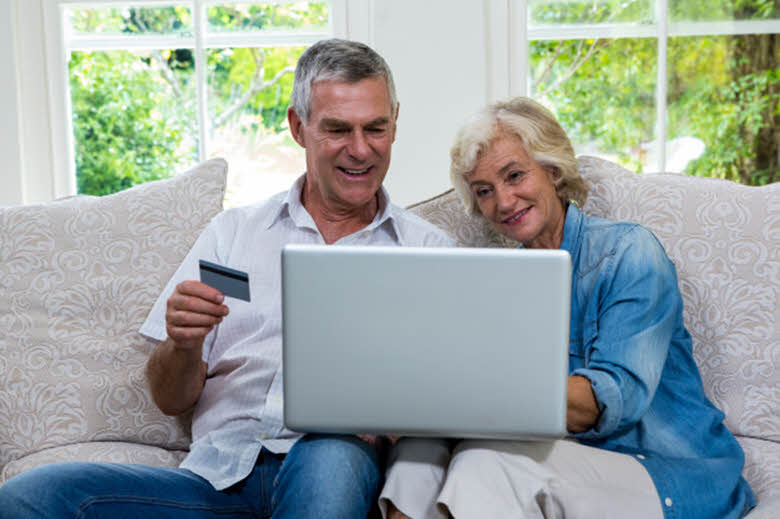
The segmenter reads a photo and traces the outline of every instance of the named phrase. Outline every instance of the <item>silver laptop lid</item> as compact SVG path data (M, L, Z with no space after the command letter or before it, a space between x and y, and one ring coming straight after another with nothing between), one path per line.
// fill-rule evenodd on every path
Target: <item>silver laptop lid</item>
M282 252L284 402L285 423L290 429L308 432L375 433L433 436L504 438L556 437L565 435L571 272L569 253L558 250L375 247L287 245Z

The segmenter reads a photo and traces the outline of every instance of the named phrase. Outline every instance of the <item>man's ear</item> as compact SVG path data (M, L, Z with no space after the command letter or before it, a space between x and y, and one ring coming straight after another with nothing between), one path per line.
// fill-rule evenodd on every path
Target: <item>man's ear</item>
M287 114L288 124L293 138L301 147L305 148L305 141L303 133L303 123L301 119L292 107L289 107Z
M393 138L392 143L393 141L394 143L397 132L397 125L398 117L400 109L400 102L396 102L396 107L393 124Z

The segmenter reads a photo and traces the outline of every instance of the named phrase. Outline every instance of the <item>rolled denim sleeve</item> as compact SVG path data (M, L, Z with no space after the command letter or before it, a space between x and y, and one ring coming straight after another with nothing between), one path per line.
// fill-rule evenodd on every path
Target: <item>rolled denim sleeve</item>
M585 348L585 365L573 371L571 375L580 375L589 379L601 412L599 420L593 428L574 436L587 439L603 438L637 423L648 409L656 391L667 356L673 333L681 316L682 301L679 293L675 268L658 241L649 231L637 226L621 239L610 256L602 277L591 297L597 298L591 314L593 334Z

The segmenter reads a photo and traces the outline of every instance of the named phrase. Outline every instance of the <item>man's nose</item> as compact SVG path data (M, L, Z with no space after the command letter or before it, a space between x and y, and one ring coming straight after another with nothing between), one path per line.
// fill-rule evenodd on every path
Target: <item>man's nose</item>
M349 155L359 160L365 160L371 155L371 149L365 134L362 130L357 130L353 132L349 141L347 150Z

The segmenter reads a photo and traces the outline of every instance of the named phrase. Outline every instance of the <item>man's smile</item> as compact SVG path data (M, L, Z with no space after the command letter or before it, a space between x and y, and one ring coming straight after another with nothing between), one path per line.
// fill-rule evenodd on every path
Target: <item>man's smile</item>
M371 169L371 166L370 166L363 169L349 169L341 167L336 168L350 176L359 176L367 174Z

